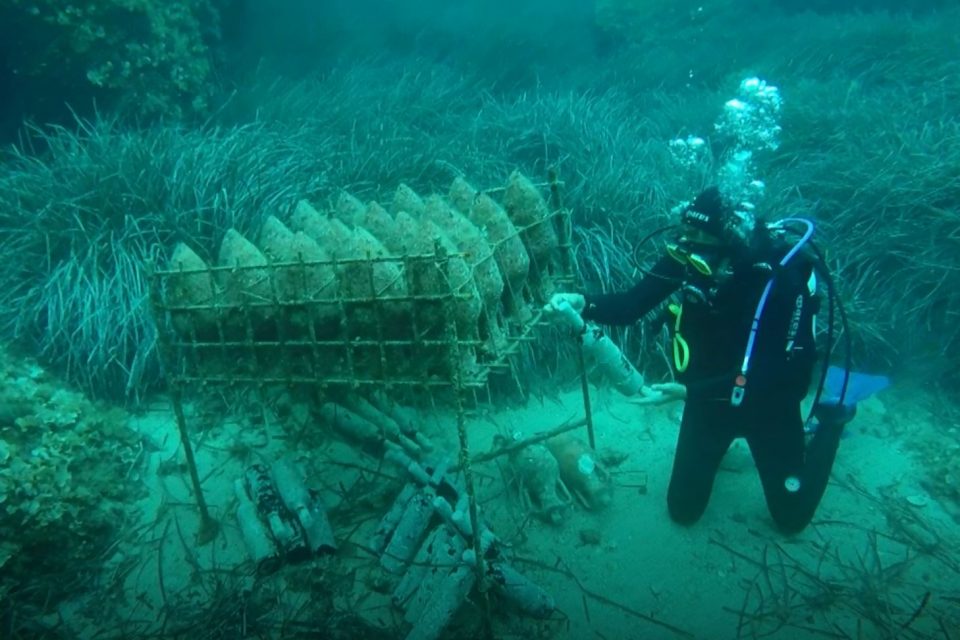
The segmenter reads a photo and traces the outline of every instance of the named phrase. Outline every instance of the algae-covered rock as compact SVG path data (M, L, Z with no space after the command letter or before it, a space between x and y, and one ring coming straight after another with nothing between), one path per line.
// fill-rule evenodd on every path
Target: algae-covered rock
M370 202L366 206L362 216L358 220L358 226L364 228L380 241L391 252L395 255L402 255L402 245L398 242L395 219L383 207L376 202Z
M530 258L516 228L503 208L487 194L481 192L474 200L468 214L471 221L485 232L486 237L492 248L501 273L506 284L504 295L504 306L520 320L525 320L530 314L526 304L525 292L530 270Z
M181 115L203 113L214 91L212 78L214 57L209 47L219 41L219 10L211 0L182 0L175 2L148 2L141 0L99 0L95 2L62 2L58 0L15 0L5 3L2 11L6 33L18 33L17 46L5 47L6 68L17 70L17 77L24 79L18 86L27 105L34 94L54 85L66 92L61 101L69 103L88 101L91 95L134 116L175 118Z
M277 295L281 302L301 302L319 299L330 300L335 298L336 278L329 256L317 242L302 232L294 232L275 217L269 216L261 229L259 246L265 256L269 259Z
M300 292L300 287L282 265L297 258L292 252L294 233L276 217L268 216L261 229L258 244L259 248L270 263L270 273L274 280L273 285L278 301L282 303L298 299Z
M464 257L473 272L473 278L482 303L480 323L481 338L490 342L489 346L492 351L496 351L504 345L505 335L501 320L501 302L504 291L504 280L492 249L481 230L464 215L450 205L447 200L439 196L432 196L427 199L423 215L424 220L431 222L444 231Z
M515 171L509 178L504 195L504 208L513 224L521 231L521 236L531 259L530 275L536 296L540 302L545 302L554 291L549 278L556 273L559 256L559 241L550 210L543 196L534 184L520 173Z
M411 307L407 295L407 286L401 260L392 258L384 245L364 228L355 228L338 266L342 300L351 337L361 341L354 349L353 364L359 373L379 378L395 375L411 355L398 346L384 346L382 352L377 345L366 345L363 341L411 340Z
M339 258L347 251L353 241L352 231L341 221L319 212L307 200L301 200L297 204L290 220L290 228L297 231L301 231L313 239L333 258Z
M455 297L456 320L460 337L466 339L475 339L477 331L477 321L483 302L475 282L473 269L448 234L431 220L417 222L404 212L397 216L398 233L407 239L410 247L420 256L438 255L438 260L420 259L410 262L414 273L410 275L410 280L417 289L414 293L426 293L438 295L451 295Z
M445 256L445 261L440 264L440 268L443 284L454 297L453 308L459 346L459 365L463 374L469 376L476 372L477 353L474 344L479 338L479 321L484 306L474 278L474 271L445 231L431 221L423 221L423 237L428 238Z
M406 184L401 184L396 191L391 206L391 212L395 215L401 212L406 212L414 218L418 218L422 216L425 208L424 199Z
M148 487L144 484L149 442L130 427L129 416L119 408L95 403L46 372L37 362L13 356L0 346L0 526L0 594L16 594L16 609L26 614L15 624L21 631L3 637L38 637L22 625L31 618L30 610L41 611L77 594L74 582L63 578L79 567L99 568L104 560L104 549L113 549L142 515L137 501L145 496ZM40 591L23 587L39 580L44 586ZM11 628L12 618L4 620L5 630Z
M449 190L448 196L454 207L465 214L469 213L477 198L481 193L476 189L462 177L458 176L452 183Z
M341 191L338 196L334 209L334 216L350 227L361 226L366 209L365 205L356 197L346 191Z
M395 241L407 258L405 276L410 294L414 297L411 309L411 322L417 334L438 340L444 336L446 317L444 311L443 297L449 295L450 289L433 257L435 250L435 244L422 222L415 219L406 212L399 212L395 218Z
M291 248L294 259L303 263L303 267L295 267L291 269L293 276L302 282L302 298L311 301L319 300L324 301L336 300L338 282L335 271L330 261L330 256L317 242L301 231L296 231L293 236Z
M271 303L273 298L267 259L259 249L236 230L232 228L227 230L221 243L218 255L218 266L230 268L217 271L215 278L223 294L224 303L232 307L257 306ZM264 313L262 307L258 314Z
M381 299L405 295L406 287L399 260L390 259L390 253L384 245L366 229L358 228L353 230L352 239L344 256L345 262L341 267L343 272L341 289L346 296Z
M455 349L459 347L461 356L457 364L470 372L474 371L476 360L476 349L471 343L478 339L479 320L483 304L475 283L473 269L460 253L457 247L442 229L429 220L417 221L402 211L396 218L398 235L417 257L408 262L411 293L425 298L414 302L413 319L421 335L449 341L449 347ZM434 360L441 368L452 361L453 352L443 348ZM456 329L456 335L451 334L447 329L450 321Z
M218 302L218 294L213 275L205 261L184 243L180 243L174 248L168 269L172 272L164 280L164 301L170 307L195 307L191 309L171 309L170 314L175 330L181 334L188 335L203 331L213 326L216 320L216 311L215 307Z

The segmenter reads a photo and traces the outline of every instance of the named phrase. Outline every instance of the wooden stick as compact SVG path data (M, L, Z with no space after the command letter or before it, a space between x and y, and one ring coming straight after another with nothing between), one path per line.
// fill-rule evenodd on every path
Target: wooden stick
M545 570L557 572L573 580L580 590L584 597L605 604L653 625L658 626L684 638L695 638L694 634L650 615L643 613L632 608L586 588L577 576L559 556L554 566L550 566L534 560L517 557L514 561L538 567Z

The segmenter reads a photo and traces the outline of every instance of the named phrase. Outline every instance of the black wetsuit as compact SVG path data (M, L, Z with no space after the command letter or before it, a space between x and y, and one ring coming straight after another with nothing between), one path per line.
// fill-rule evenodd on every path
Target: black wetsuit
M677 380L686 386L687 394L668 494L668 508L673 519L684 524L694 523L705 510L720 461L735 437L745 437L756 463L770 513L779 527L786 531L799 531L809 523L824 492L839 442L841 427L822 426L807 448L800 405L809 388L816 359L814 320L819 301L812 289L813 263L800 253L783 268L775 268L788 248L771 245L734 267L733 275L719 284L664 256L639 283L626 292L587 296L583 318L610 325L630 325L676 292L683 304L678 332L690 347L687 370L677 373ZM772 274L774 283L760 320L745 387L745 395L740 406L732 406L731 394L743 360L754 315L763 290Z

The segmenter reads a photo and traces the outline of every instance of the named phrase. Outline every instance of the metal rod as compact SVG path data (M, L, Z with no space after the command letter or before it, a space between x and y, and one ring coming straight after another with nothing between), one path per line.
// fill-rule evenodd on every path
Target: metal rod
M572 222L570 211L564 208L560 187L560 182L556 168L552 166L548 171L551 199L554 207L559 217L559 243L562 250L563 267L567 277L574 277L575 259L572 249ZM595 436L588 380L582 342L581 340L578 345L578 363L580 371L582 391L589 446L592 450L596 450Z
M410 387L450 388L453 384L450 380L438 379L391 378L387 380L374 378L328 377L320 378L305 375L275 376L250 374L246 375L238 374L234 375L177 375L176 380L182 383L197 383L202 386L222 385L274 383L279 384L300 384L324 387L350 386L355 387L372 385ZM485 375L478 375L462 382L461 387L484 387L487 380Z
M170 394L180 438L185 454L195 497L201 516L201 522L197 538L198 544L205 544L214 541L219 530L219 525L211 516L203 494L193 449L189 437L181 396L179 382L173 378L175 369L166 340L165 325L171 322L169 311L159 317L157 336L158 353L164 373L168 380ZM151 301L156 307L162 300L162 292L152 263L147 263L147 277L150 284L149 295Z
M480 587L481 599L481 606L484 634L486 638L493 639L489 597L485 584L485 563L481 546L481 539L478 507L472 470L465 414L461 395L462 389L457 389L455 393L457 406L457 426L460 443L459 463L456 468L463 473L465 491L468 497L468 507L472 533L471 540L476 562L474 567L477 577L477 583Z
M559 426L548 431L539 433L524 439L513 442L496 450L474 456L471 461L475 464L489 461L537 443L542 442L582 427L586 424L586 420L581 418L573 422ZM461 467L457 466L452 470L459 471Z
M181 267L173 269L153 269L153 273L160 277L183 274L189 275L210 272L219 272L234 273L240 271L248 271L261 270L266 267L281 268L304 266L310 267L317 266L332 266L357 264L362 265L369 263L397 263L407 259L432 265L436 255L432 253L423 253L421 254L410 254L400 258L389 255L381 256L377 255L347 258L338 258L334 257L323 260L288 260L272 262L267 265L245 264L211 265L205 268L186 269ZM470 254L462 252L447 252L450 256L468 258Z
M562 251L562 265L566 275L572 278L575 268L575 258L572 246L572 221L570 211L564 208L562 196L560 192L560 181L556 167L551 167L548 172L550 194L555 216L552 220L555 229L558 233L559 247Z
M589 447L594 450L596 449L595 442L595 435L593 421L588 379L586 368L582 341L578 341L577 350L584 407L585 416L584 420L587 428Z
M446 328L446 336L449 340L450 348L448 353L457 419L457 427L459 443L459 470L463 472L464 488L468 498L468 509L472 532L471 541L476 560L474 568L480 592L480 607L484 637L493 640L493 635L489 596L485 584L485 564L481 542L478 504L470 459L469 442L466 426L466 414L463 395L465 391L463 383L463 357L456 321L456 308L452 299L448 299L442 306ZM448 278L449 259L446 251L439 241L435 241L434 249L437 262Z
M219 529L219 525L210 515L209 510L202 491L201 483L197 468L193 449L190 441L182 405L182 400L178 385L175 383L171 385L170 393L180 437L184 451L194 493L201 516L201 523L197 538L199 544L205 544L214 540Z

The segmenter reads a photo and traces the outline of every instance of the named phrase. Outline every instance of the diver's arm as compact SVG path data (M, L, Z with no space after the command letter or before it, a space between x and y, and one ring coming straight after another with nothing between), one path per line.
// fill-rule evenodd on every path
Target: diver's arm
M687 389L686 385L675 382L669 382L667 383L657 383L646 386L642 389L639 396L628 400L633 404L643 406L649 406L662 405L677 401L682 401L686 399L687 395Z
M624 326L635 322L665 299L678 288L682 275L682 266L674 260L665 256L658 261L653 267L637 284L627 291L605 294L585 295L585 307L581 315L586 320L591 320L602 324Z

